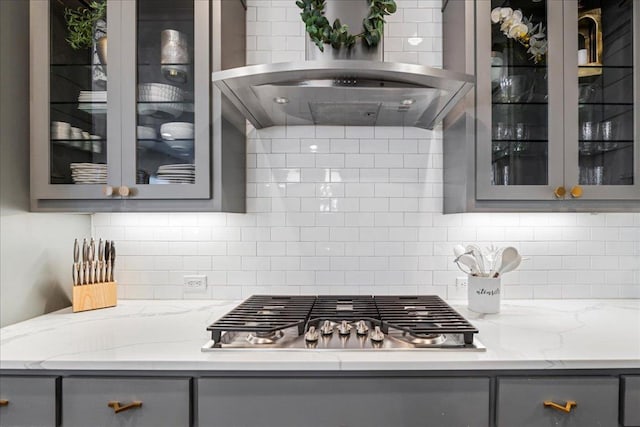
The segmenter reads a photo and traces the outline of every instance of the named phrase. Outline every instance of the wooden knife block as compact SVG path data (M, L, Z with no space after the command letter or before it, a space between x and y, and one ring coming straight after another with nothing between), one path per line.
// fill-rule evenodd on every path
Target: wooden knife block
M73 312L79 312L117 306L117 282L113 282L107 282L92 284L73 286L72 301L72 306Z

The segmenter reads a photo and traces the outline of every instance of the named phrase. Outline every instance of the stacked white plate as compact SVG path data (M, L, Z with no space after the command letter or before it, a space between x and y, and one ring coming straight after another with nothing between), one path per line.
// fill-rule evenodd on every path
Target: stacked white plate
M58 140L66 140L70 139L71 131L71 126L68 122L52 121L51 126L51 139Z
M79 104L78 107L79 109L87 111L98 110L106 110L107 106L107 91L80 91L78 99Z
M138 85L138 113L142 115L148 115L156 113L158 111L164 112L172 116L177 117L181 115L183 111L184 91L177 87L170 85L159 83L145 83Z
M157 177L160 181L173 184L181 183L191 184L195 183L195 164L171 164L169 165L163 165L158 168Z
M107 164L89 163L71 163L70 166L72 173L72 178L75 184L106 184L107 180Z

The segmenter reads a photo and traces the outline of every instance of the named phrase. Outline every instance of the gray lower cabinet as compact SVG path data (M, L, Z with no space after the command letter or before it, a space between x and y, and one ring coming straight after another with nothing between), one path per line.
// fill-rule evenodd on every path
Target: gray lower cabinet
M618 426L619 390L619 381L617 377L569 377L528 378L519 377L515 378L497 378L497 427L536 427L561 426L565 427ZM544 403L551 402L570 410L567 412ZM569 402L576 402L570 406Z
M640 427L640 375L635 376L622 376L623 393L622 400L622 411L621 418L623 427Z
M73 377L62 379L62 427L114 427L118 426L137 427L187 427L191 425L190 412L190 378L113 378Z
M435 427L478 427L489 426L489 378L342 378L338 377L254 378L233 378L201 378L197 380L197 425L215 427L406 427L424 426Z
M57 384L58 379L55 377L0 376L0 427L17 426L50 427L57 426Z

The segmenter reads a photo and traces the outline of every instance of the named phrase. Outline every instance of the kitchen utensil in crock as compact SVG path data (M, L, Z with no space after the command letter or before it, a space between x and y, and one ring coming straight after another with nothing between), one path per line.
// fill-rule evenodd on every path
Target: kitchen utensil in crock
M458 257L453 261L459 266L460 270L468 274L475 275L479 274L479 269L478 264L476 260L470 253L465 253ZM465 266L466 268L461 267Z
M512 247L507 247L502 251L501 262L500 266L495 273L496 277L500 276L508 272L515 270L520 264L522 259L516 248Z

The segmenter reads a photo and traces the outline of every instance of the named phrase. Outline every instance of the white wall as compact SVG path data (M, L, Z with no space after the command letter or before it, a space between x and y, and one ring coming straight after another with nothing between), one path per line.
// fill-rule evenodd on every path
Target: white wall
M464 291L455 287L455 278L462 274L453 266L452 245L460 243L515 245L527 258L520 270L505 276L505 298L579 298L640 297L640 214L484 214L442 215L442 133L408 128L302 127L276 127L249 134L247 163L248 214L94 214L94 235L119 241L119 277L123 298L240 298L256 293L406 293L438 294L448 298L464 296ZM304 59L304 30L294 0L248 0L248 63L278 62ZM385 43L385 60L442 66L442 50L440 1L398 0L399 12L388 19ZM183 274L207 274L210 286L205 294L183 294L181 285Z
M90 215L29 214L29 2L22 0L0 0L0 185L0 327L70 305L72 248L73 237L89 235L91 228Z

